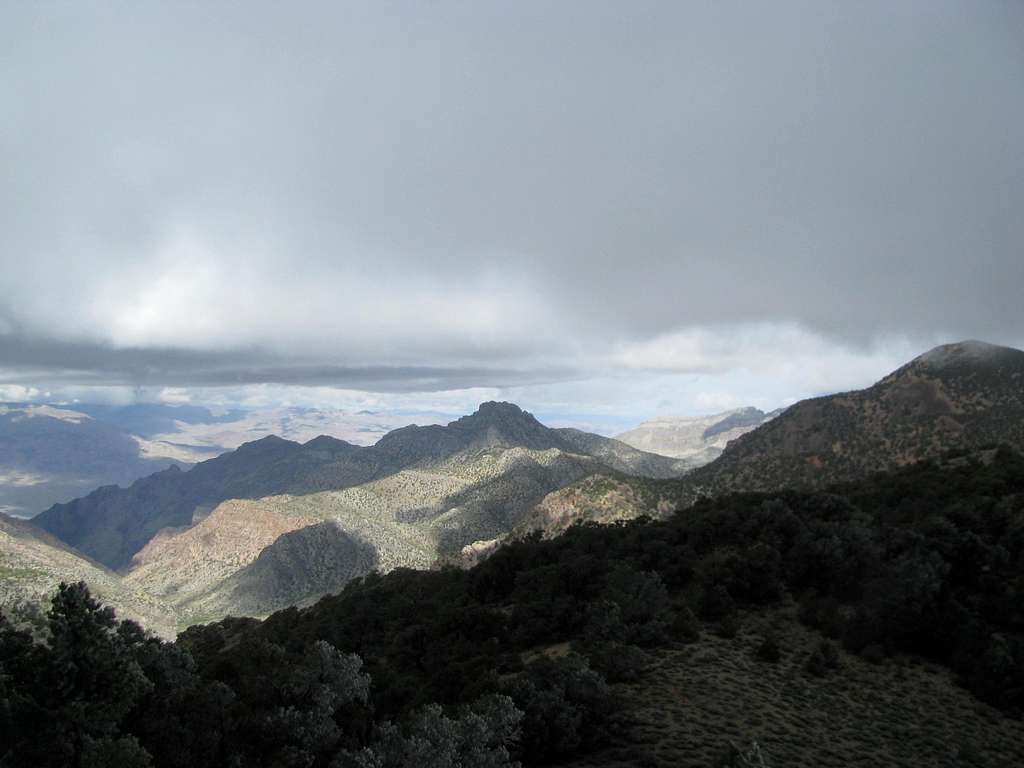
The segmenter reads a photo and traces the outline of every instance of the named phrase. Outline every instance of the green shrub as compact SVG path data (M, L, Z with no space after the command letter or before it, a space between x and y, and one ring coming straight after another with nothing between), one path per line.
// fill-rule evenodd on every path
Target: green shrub
M806 670L811 674L818 677L823 677L831 671L837 670L842 666L839 653L835 645L830 640L823 640L809 656L805 666Z
M615 642L587 644L579 650L589 660L590 666L604 677L610 683L634 682L640 679L650 664L650 658L643 650L636 646Z
M724 638L731 639L737 637L742 627L742 622L737 612L733 612L724 617L719 623L718 628L719 635Z
M685 603L677 604L675 612L675 618L671 632L673 636L687 643L695 642L700 639L701 630L701 626L700 622L694 613Z
M781 649L777 637L773 632L769 632L763 639L759 645L756 652L757 658L763 661L774 663L780 661L781 657Z

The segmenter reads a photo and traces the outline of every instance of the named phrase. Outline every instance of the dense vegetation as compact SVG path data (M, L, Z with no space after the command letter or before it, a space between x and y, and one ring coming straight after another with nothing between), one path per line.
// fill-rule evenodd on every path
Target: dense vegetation
M1024 708L1024 457L1004 447L979 457L952 457L822 492L744 494L700 502L663 522L644 520L613 526L580 525L555 540L532 538L508 545L472 570L400 571L364 577L308 609L279 611L264 622L236 618L188 630L172 645L146 636L131 622L118 622L79 585L63 586L54 599L46 636L37 640L7 624L0 628L0 765L315 766L501 766L519 760L530 766L550 763L600 744L616 704L610 683L642 676L646 648L693 641L708 623L724 634L734 632L738 608L797 600L802 619L828 637L806 661L807 675L829 675L837 660L834 642L879 664L892 654L916 654L949 666L975 695L1017 716ZM769 636L758 651L768 664L778 655Z

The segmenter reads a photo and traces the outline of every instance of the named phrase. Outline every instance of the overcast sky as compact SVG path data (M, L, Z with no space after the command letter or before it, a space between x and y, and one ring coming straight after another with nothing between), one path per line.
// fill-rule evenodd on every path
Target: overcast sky
M813 394L866 385L934 343L971 337L1024 345L1024 3L980 0L901 2L596 2L57 3L8 1L0 14L0 399L74 397L461 409L489 396L513 399L543 414L628 420L664 412L701 413L747 403L771 407Z

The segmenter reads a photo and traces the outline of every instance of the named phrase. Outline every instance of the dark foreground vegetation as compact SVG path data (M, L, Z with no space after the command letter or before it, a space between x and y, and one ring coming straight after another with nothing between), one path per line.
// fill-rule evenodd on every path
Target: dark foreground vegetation
M822 641L803 666L808 676L830 675L838 662L837 646L880 664L894 654L919 656L949 667L975 696L1018 718L1024 706L1024 458L1006 448L978 457L949 458L818 493L743 494L703 501L663 522L644 520L617 526L578 526L553 541L533 538L504 547L473 570L408 571L365 577L309 609L280 611L263 622L238 618L188 630L173 644L154 639L97 604L82 585L63 586L53 600L46 632L37 637L0 621L0 766L284 766L360 768L544 765L595 748L606 738L617 704L611 684L640 679L650 649L695 641L709 624L728 637L741 610L795 599L803 622L821 631ZM757 651L764 664L778 660L777 640L767 634Z

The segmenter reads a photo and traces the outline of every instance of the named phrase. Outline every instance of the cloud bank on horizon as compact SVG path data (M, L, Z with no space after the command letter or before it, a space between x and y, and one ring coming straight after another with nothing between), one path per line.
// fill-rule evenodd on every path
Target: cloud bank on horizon
M1024 283L1024 7L1014 2L939 2L913 3L347 3L155 4L7 4L0 12L0 95L8 113L0 129L0 400L57 396L317 402L455 409L478 397L503 396L551 413L698 412L749 403L770 406L820 392L865 385L933 343L971 337L1018 345L1024 338L1020 291Z

